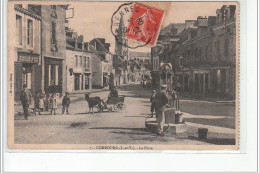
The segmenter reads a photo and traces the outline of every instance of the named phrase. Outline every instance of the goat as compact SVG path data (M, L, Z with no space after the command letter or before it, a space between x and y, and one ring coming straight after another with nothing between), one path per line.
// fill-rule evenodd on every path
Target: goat
M92 109L92 114L94 113L93 110L93 109L96 105L99 109L99 113L101 111L103 111L103 105L102 107L103 101L100 97L96 96L98 97L92 97L91 99L90 95L89 97L90 93L85 93L85 100L87 100L89 107L89 113L90 113Z

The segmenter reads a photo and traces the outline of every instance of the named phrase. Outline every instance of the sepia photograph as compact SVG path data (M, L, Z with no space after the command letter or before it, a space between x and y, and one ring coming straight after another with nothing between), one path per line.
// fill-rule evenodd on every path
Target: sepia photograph
M8 149L37 150L192 150L239 150L239 144L239 2L130 2L85 2L69 1L65 2L45 1L8 1L8 72L7 76L8 116Z

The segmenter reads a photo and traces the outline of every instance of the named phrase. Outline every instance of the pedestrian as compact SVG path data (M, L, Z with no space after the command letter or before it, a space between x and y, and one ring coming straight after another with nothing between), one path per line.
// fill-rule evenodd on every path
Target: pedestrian
M175 107L176 93L172 88L172 91L169 91L169 103L170 107L174 108Z
M68 96L69 94L70 93L66 92L64 97L63 98L62 103L63 107L62 109L62 113L63 115L66 108L66 113L69 114L69 109L70 101L70 97Z
M153 90L152 95L150 98L151 106L151 118L153 118L153 114L155 109L156 99L155 101L156 90Z
M51 116L53 112L55 116L56 115L57 103L56 94L54 93L52 93L52 95L50 99L50 104L51 114Z
M35 116L37 111L38 111L40 115L40 107L39 109L40 105L40 93L38 92L37 91L34 97L34 106Z
M113 88L110 92L109 97L118 97L118 92L117 87L113 87Z
M44 100L45 94L41 93L40 95L39 102L39 114L40 116L40 112L44 110Z
M155 98L156 104L155 106L156 118L158 125L156 134L160 136L164 136L163 130L163 126L164 114L165 106L167 105L168 101L168 99L166 93L166 87L168 86L164 85L161 85L161 91L156 93Z
M21 92L20 99L24 112L24 116L26 120L28 120L29 112L29 105L31 104L32 100L32 95L30 90L26 88L28 87L27 86L25 83L23 86L23 91Z
M44 98L44 102L46 111L49 111L50 105L50 95L47 93Z

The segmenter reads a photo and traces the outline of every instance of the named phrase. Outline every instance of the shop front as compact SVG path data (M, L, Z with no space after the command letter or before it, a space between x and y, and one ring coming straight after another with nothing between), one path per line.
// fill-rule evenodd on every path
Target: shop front
M19 100L21 91L23 90L23 86L26 84L28 89L30 89L33 95L38 91L41 91L41 65L39 65L39 55L37 54L26 53L22 52L18 52L18 56L17 60L14 64L14 86L15 96L15 100Z
M59 59L52 58L46 57L45 58L45 85L44 89L46 94L55 93L62 93L62 88L63 76L62 78L63 72L63 60Z

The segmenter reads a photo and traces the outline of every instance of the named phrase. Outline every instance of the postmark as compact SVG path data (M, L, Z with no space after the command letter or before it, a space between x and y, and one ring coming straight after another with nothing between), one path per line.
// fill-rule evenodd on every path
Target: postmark
M162 10L147 6L140 3L126 3L122 4L112 16L111 21L111 31L115 38L118 43L124 45L129 48L136 48L146 46L153 46L156 42L158 35L160 26L162 22L164 14L164 10Z

